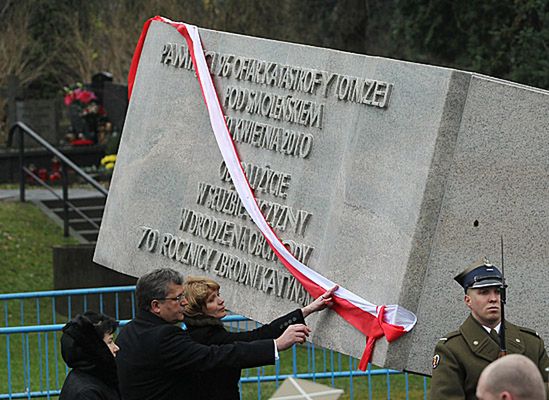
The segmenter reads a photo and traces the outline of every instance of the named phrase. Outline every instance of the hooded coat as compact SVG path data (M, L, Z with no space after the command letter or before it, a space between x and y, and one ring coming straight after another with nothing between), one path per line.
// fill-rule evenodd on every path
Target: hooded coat
M115 359L105 342L99 336L90 320L84 316L78 315L63 328L63 334L61 338L61 346L62 356L67 365L72 368L65 381L60 394L59 400L120 400Z

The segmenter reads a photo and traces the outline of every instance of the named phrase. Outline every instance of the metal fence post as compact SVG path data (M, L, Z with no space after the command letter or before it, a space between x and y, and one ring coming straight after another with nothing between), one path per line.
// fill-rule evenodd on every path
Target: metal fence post
M64 235L65 237L69 237L69 223L68 192L68 169L65 163L61 161L62 188L63 206Z
M25 203L25 182L24 159L24 133L22 129L18 126L15 131L19 133L19 169L20 175L19 179L20 183L20 201Z

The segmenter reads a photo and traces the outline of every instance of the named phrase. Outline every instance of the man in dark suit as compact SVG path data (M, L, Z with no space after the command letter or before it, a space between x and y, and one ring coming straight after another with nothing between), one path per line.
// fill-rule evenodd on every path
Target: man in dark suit
M155 270L144 275L137 281L136 292L138 311L137 316L121 330L116 342L120 349L117 355L117 364L122 400L167 400L193 398L193 383L189 378L190 372L205 371L217 367L235 367L244 368L255 367L274 363L279 351L287 349L296 343L303 343L311 330L304 325L290 325L278 339L257 340L249 343L238 343L219 346L205 346L192 341L187 332L178 326L184 319L183 308L186 302L183 292L183 278L177 271L168 268Z

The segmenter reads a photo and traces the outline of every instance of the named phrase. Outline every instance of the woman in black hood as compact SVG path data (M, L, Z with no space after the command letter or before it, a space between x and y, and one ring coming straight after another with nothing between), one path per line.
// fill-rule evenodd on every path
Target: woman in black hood
M106 315L89 311L82 315L78 315L64 326L61 341L62 356L67 365L72 369L66 379L60 394L59 400L120 400L115 358L118 348L113 340L113 335L118 325L117 321Z

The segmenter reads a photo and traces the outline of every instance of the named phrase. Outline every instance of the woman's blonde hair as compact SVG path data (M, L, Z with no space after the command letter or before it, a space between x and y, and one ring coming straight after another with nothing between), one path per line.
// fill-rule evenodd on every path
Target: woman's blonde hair
M216 281L204 276L188 276L185 280L183 287L184 291L184 295L188 303L188 304L184 306L184 313L186 316L193 317L204 315L203 308L206 304L206 300L211 293L219 290L220 286Z

